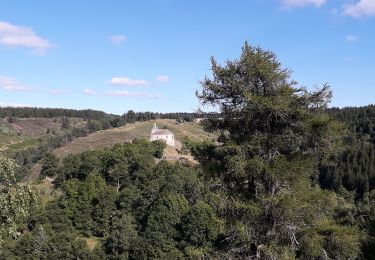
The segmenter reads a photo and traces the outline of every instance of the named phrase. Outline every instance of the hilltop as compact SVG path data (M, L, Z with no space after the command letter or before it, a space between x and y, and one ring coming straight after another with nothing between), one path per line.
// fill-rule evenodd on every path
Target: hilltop
M167 128L172 131L175 135L176 140L181 142L184 137L186 137L194 141L212 140L216 135L205 132L199 124L195 122L176 123L176 120L166 119L158 119L143 122L137 122L120 127L100 131L90 134L87 136L78 138L67 144L54 150L53 152L57 157L61 158L65 157L69 154L74 154L81 153L88 150L93 150L112 147L116 144L126 142L131 142L134 138L149 140L150 130L155 122L161 128Z
M119 143L130 142L135 139L144 139L148 140L150 135L150 130L155 123L162 128L167 128L173 132L178 143L177 148L181 146L182 139L186 137L194 141L212 140L216 135L205 132L199 124L195 122L176 123L176 120L168 119L157 119L143 122L137 122L120 127L100 131L90 134L87 136L78 138L67 144L54 150L53 152L57 157L62 158L66 157L69 154L76 154L91 150L95 150L103 148L109 148ZM176 157L187 157L182 155L178 155L175 148L167 147L165 151L167 158L173 160L178 158Z

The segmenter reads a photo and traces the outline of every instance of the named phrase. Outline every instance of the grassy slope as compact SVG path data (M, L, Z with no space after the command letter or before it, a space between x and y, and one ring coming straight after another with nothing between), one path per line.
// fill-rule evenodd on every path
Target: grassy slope
M16 152L23 149L36 145L43 140L44 137L46 137L48 128L51 131L62 131L61 126L61 118L26 118L24 119L16 119L11 123L4 119L0 119L0 153L4 154L8 156L12 156ZM82 127L85 123L82 119L70 118L71 126L76 127Z
M135 138L142 138L148 140L150 132L155 121L160 128L168 128L174 133L177 141L181 140L185 136L193 140L200 141L207 139L212 139L214 135L207 133L196 123L185 123L177 125L174 120L164 119L159 119L154 121L138 122L121 127L97 132L81 138L76 139L64 146L54 150L54 154L59 157L62 158L71 153L76 154L89 150L93 150L102 148L111 147L118 143L129 142Z

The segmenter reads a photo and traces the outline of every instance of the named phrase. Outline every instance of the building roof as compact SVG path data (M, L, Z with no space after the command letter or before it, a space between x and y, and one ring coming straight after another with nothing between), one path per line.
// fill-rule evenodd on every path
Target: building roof
M151 132L151 135L173 135L173 134L170 130L166 129L159 129L155 130L152 134Z

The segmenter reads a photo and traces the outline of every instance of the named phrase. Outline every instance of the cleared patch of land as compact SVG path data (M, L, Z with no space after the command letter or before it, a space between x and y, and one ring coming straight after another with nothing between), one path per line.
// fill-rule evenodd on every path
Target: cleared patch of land
M89 250L92 252L94 249L100 242L99 238L95 237L91 237L87 238L84 238L86 242L86 244Z
M85 151L111 147L119 143L129 142L136 138L144 139L148 140L152 128L155 122L159 128L167 128L173 132L177 141L181 141L183 137L187 137L192 140L197 141L209 140L213 139L215 135L205 132L199 124L194 122L189 122L180 124L176 124L176 120L164 119L151 120L153 121L137 122L122 127L95 132L85 137L78 138L62 147L56 149L52 152L60 158L66 157L69 153L77 154ZM176 150L174 149L168 149L170 156L172 152L169 150Z
M22 150L38 144L40 142L46 137L48 132L53 132L51 131L59 132L63 132L61 118L0 118L0 152L7 155L11 157L16 151ZM75 118L69 118L70 125L73 127L82 127L86 123L83 119Z

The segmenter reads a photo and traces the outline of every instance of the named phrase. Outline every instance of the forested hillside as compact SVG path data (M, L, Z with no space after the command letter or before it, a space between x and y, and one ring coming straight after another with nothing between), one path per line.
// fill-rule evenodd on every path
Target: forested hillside
M202 127L208 132L215 133L216 139L196 140L188 145L197 164L163 161L164 143L134 139L132 143L120 143L110 148L104 148L58 157L46 151L43 155L41 176L53 183L53 196L46 199L29 184L17 183L17 176L22 174L24 163L0 156L0 259L374 259L375 237L374 147L375 113L374 107L337 109L328 107L332 96L329 86L325 85L313 92L299 87L288 70L281 65L274 53L244 43L239 59L228 61L221 65L212 59L212 74L203 80L197 95L202 105L214 106L219 113L203 113ZM156 113L137 113L130 111L121 116L105 115L106 118L89 118L83 130L95 132L105 128L103 122L108 122L108 128L162 116ZM191 121L197 114L174 113L167 115L178 121Z
M7 117L27 118L40 117L44 118L65 117L70 117L90 119L101 119L107 116L112 116L101 111L91 110L76 110L72 109L50 108L24 107L0 107L0 118Z
M26 169L30 167L54 149L62 146L80 137L84 137L92 133L104 130L116 128L137 122L141 122L163 118L176 120L177 123L191 122L199 116L197 113L164 113L142 112L135 112L131 110L120 116L118 115L107 114L101 111L46 108L28 108L0 107L0 153L16 160L18 164ZM97 147L106 147L103 140L99 140ZM133 139L128 136L127 140ZM116 142L111 143L113 146Z
M362 198L368 192L375 188L375 106L370 105L365 107L351 108L342 108L344 109L334 108L330 109L329 113L339 121L344 123L347 130L344 134L344 149L335 159L332 165L320 168L320 184L324 187L337 190L343 187L348 190L354 192L357 198Z

